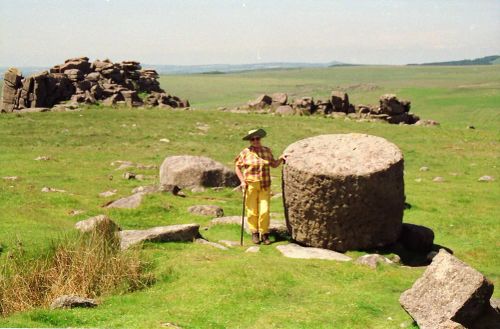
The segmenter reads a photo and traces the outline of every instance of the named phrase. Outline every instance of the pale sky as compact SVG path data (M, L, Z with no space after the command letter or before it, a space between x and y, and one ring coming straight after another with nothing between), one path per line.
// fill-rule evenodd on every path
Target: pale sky
M375 0L142 0L0 0L0 66L51 66L71 57L109 58L115 61L133 59L150 64L168 64L177 65L225 63L230 64L269 62L323 62L336 61L365 64L400 64L473 58L500 53L500 0L411 0L405 1Z

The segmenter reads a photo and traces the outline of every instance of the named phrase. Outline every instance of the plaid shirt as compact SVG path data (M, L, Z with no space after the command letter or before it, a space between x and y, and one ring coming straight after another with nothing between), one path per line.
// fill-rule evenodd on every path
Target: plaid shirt
M263 146L258 148L251 146L244 149L235 159L235 165L244 170L243 173L245 181L253 182L260 181L262 188L269 188L271 184L270 167L271 162L275 161L271 149Z

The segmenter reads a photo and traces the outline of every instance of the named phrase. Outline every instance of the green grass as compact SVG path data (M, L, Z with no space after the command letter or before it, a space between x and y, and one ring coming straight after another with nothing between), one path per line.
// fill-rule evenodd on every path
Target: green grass
M500 85L500 66L482 67L351 67L324 69L268 71L218 75L161 76L162 86L173 94L189 98L196 111L136 110L94 108L72 113L40 113L0 116L0 176L21 176L17 182L0 180L0 245L4 246L0 262L19 238L32 253L72 230L74 222L104 212L126 229L195 222L206 225L210 218L189 214L185 208L194 204L216 204L223 207L227 215L239 215L242 196L228 189L195 194L188 191L186 199L167 195L150 195L137 210L114 210L100 208L106 200L97 196L99 192L116 188L119 196L127 196L135 186L157 183L157 178L141 182L124 180L110 163L116 159L159 165L166 156L181 154L207 155L230 166L236 154L245 146L240 137L248 130L259 125L268 131L266 142L278 156L287 145L301 138L327 133L360 132L384 137L398 145L405 154L405 185L407 200L413 207L405 212L404 221L432 227L436 235L435 242L453 249L458 257L478 269L496 284L500 284L499 201ZM411 319L399 305L398 298L421 274L423 269L384 266L374 271L351 263L286 259L273 246L262 246L260 254L245 254L241 248L225 251L198 244L147 244L145 251L158 281L154 286L138 292L105 297L97 309L55 311L39 309L0 319L0 327L109 327L160 328L162 322L172 322L184 328L395 328L403 322L412 328ZM241 104L263 92L285 91L292 95L324 97L335 87L346 87L353 103L375 103L381 94L391 92L411 100L413 111L423 117L440 121L442 126L434 128L367 123L317 117L281 117L224 113L210 109ZM239 240L239 227L214 227L201 233L211 240ZM43 186L61 188L71 192L64 194L40 193ZM280 190L280 171L274 169L273 189ZM482 184L476 180L483 175L495 176L496 182ZM272 201L272 211L283 216L280 199ZM210 129L205 135L195 127L198 122L209 124ZM157 170L131 170L156 177ZM74 217L67 214L74 209L83 209L85 213ZM33 161L39 155L49 155L52 161ZM434 176L445 176L445 183L432 183ZM420 166L429 166L429 172L419 172ZM379 87L368 91L367 83ZM159 142L160 138L169 138L170 143ZM477 130L464 129L471 123ZM353 257L360 252L348 252Z

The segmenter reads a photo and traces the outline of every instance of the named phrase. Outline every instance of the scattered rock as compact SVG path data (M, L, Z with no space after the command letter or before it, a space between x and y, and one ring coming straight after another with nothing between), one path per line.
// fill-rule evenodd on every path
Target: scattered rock
M218 206L214 205L196 205L188 208L188 211L193 214L208 216L218 217L222 217L224 214L224 212L222 208Z
M260 247L258 246L252 246L248 248L244 251L247 253L256 253L260 251Z
M40 161L47 161L52 159L48 156L39 156L33 160Z
M193 188L192 187L191 192L196 193L200 193L205 192L205 188L203 187L198 186Z
M424 226L416 225L415 224L403 223L399 240L404 247L412 251L421 252L428 252L432 250L433 246L434 238L434 234L433 230Z
M139 207L142 202L143 197L145 193L139 192L127 197L121 198L119 199L106 204L105 207L108 208L131 209L133 209Z
M485 176L481 176L478 180L480 182L490 182L494 181L494 177L486 175Z
M55 299L51 304L50 308L53 309L78 308L76 307L85 308L90 308L98 306L98 304L96 300L78 296L74 295L64 295Z
M377 248L393 243L398 239L401 229L404 206L403 155L397 146L380 137L361 134L338 134L317 136L302 140L288 146L284 153L288 155L287 161L283 169L283 194L285 209L285 215L292 239L304 245L340 251Z
M144 242L192 242L199 237L199 224L180 224L176 225L156 227L144 230L124 230L119 233L121 240L121 249L126 249L133 245L135 245Z
M118 225L107 216L105 215L96 215L98 216L91 217L85 220L80 221L75 224L75 228L80 231L84 233L91 232L100 228L105 228L114 231L119 231L122 229Z
M420 167L419 171L424 172L429 171L429 168L425 166L421 167Z
M5 176L4 175L3 180L14 181L16 181L20 178L17 176Z
M310 247L303 247L294 243L290 243L285 245L280 245L276 247L284 256L289 258L308 259L319 259L341 261L351 261L352 258L343 254L330 250L318 248Z
M433 182L439 182L437 183L445 182L445 178L440 176L436 176L433 180Z
M472 125L468 125L467 127L466 125L466 129L471 129L472 130L476 129L475 126Z
M377 268L378 264L392 264L393 262L387 258L381 255L377 254L368 254L360 257L356 259L355 263L367 266L373 269Z
M236 241L226 240L220 240L218 241L221 245L222 244L228 247L236 247L240 246L240 242Z
M418 324L421 329L432 329L437 328L448 320L467 326L475 321L489 305L489 300L493 292L493 285L482 274L445 251L441 249L427 268L423 276L416 281L412 287L400 296L400 302L402 306Z
M66 191L62 189L53 188L49 187L43 187L41 190L41 192L50 193L48 192L53 192L66 193Z
M414 124L417 126L439 126L440 124L440 123L434 120L419 120Z
M195 240L195 242L206 245L209 245L218 249L224 250L228 250L228 248L218 243L212 242L209 241L201 238L199 238Z
M137 175L134 173L130 172L126 172L123 174L123 178L127 180L133 179L137 179L136 178Z
M99 193L100 198L101 197L105 197L104 198L112 196L116 194L117 190L118 189L112 189L114 190L110 190Z
M160 185L176 185L182 188L193 188L198 186L207 187L217 187L222 186L231 187L235 187L239 185L239 180L234 172L220 163L206 157L185 155L183 156L172 156L165 159L160 168Z
M75 216L85 213L85 211L83 210L74 209L76 210L71 210L69 213L70 216Z
M133 195L134 194L139 193L147 194L151 194L159 192L161 192L160 188L159 187L154 185L149 185L151 186L139 186L135 188L131 191Z
M282 115L293 115L295 114L295 110L289 105L281 105L275 110L275 114Z
M170 143L170 140L166 138L163 138L158 141L165 143Z

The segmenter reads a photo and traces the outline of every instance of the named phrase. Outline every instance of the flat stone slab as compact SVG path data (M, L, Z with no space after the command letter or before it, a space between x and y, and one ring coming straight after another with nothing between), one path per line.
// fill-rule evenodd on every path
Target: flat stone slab
M106 208L110 208L129 209L134 209L140 206L142 202L143 197L145 194L141 192L139 192L127 197L121 198L106 205Z
M200 238L199 238L194 241L197 243L212 246L212 247L223 250L228 250L228 248L227 247L222 245L218 243L213 242Z
M199 224L178 224L180 225L175 225L156 227L144 230L126 230L119 232L119 234L121 241L121 249L126 249L133 245L145 242L192 242L199 237Z
M449 320L463 324L474 322L489 305L491 296L493 292L493 284L486 279L481 273L461 261L442 248L427 268L422 277L417 280L412 287L401 295L399 301L402 306L418 324L421 329L434 329Z
M288 234L288 230L285 221L270 219L269 233L272 235L278 235L283 236ZM215 218L210 221L210 226L217 225L226 225L228 224L241 225L241 216L226 216L224 217ZM250 234L250 230L248 227L247 219L245 216L244 223L245 231Z
M303 247L297 244L291 243L284 245L280 245L276 247L284 256L289 258L304 259L319 259L328 260L343 261L343 262L352 260L352 258L341 253L336 252L331 250L324 249L311 247Z
M248 248L244 251L247 253L256 253L260 251L260 247L258 246L252 246Z
M377 254L368 254L360 257L356 259L355 263L358 264L362 265L367 266L373 269L377 268L378 264L393 264L393 262L387 258L381 255Z
M221 245L222 244L228 247L238 247L240 246L240 242L236 241L226 240L220 240L218 241Z

